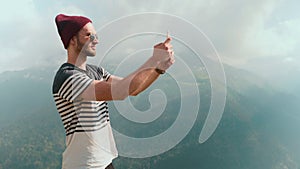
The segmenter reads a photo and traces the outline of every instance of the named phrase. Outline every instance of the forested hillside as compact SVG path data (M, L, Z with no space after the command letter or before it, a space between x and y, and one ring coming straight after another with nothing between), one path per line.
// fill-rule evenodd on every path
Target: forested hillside
M297 96L277 91L261 79L247 72L230 67L226 67L228 90L224 114L218 127L210 139L201 145L198 141L199 135L206 117L210 103L210 83L207 76L198 77L197 81L201 97L201 103L199 113L195 124L187 136L176 147L162 154L150 158L138 159L120 157L113 161L116 169L173 169L177 168L194 169L210 169L214 168L223 169L280 169L284 168L295 169L300 168L300 138L297 133L300 126L299 100ZM55 107L51 94L51 84L54 74L54 69L31 69L23 71L7 72L0 74L1 105L0 120L0 169L59 169L61 165L61 155L64 149L64 130ZM160 87L164 89L169 98L166 110L158 119L148 124L142 124L132 123L122 117L115 108L113 103L109 103L111 115L111 121L114 128L120 132L138 137L146 137L158 134L167 129L176 119L181 100L175 97L181 93L174 92L178 88L171 79L164 78L154 84L153 88ZM130 98L137 109L145 110L149 107L148 96L150 89L136 98Z

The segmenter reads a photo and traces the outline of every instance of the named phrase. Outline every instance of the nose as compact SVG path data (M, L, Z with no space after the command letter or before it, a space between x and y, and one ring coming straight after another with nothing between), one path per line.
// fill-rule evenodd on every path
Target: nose
M96 38L91 42L94 44L98 44L99 42L98 38Z

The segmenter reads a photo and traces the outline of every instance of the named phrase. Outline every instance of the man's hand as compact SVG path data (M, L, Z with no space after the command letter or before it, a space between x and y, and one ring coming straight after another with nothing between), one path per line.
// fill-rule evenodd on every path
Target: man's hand
M156 63L156 68L160 69L161 70L166 70L175 62L174 53L172 47L172 46L170 43L172 39L171 38L168 34L167 37L167 39L162 43L160 43L154 46L153 56L152 57L153 59Z

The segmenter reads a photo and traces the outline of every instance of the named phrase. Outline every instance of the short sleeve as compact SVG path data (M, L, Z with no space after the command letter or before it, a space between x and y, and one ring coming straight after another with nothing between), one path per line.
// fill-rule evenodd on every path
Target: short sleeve
M58 90L56 94L60 97L67 100L68 101L72 102L89 86L93 80L86 75L82 73L78 72L75 71L75 72L71 73L67 71L64 71L60 73L61 74L56 76L60 77L56 79L57 87Z
M106 81L108 81L109 77L110 79L111 74L103 68L101 68L102 73L103 75L103 79Z
M62 98L64 98L69 101L73 101L89 86L93 80L84 74L77 73L69 77L61 87L58 93Z

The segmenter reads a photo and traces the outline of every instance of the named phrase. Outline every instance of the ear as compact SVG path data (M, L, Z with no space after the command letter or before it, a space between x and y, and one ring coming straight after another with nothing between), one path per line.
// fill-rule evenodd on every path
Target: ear
M76 36L73 36L70 40L69 45L75 46L77 43L77 41Z

